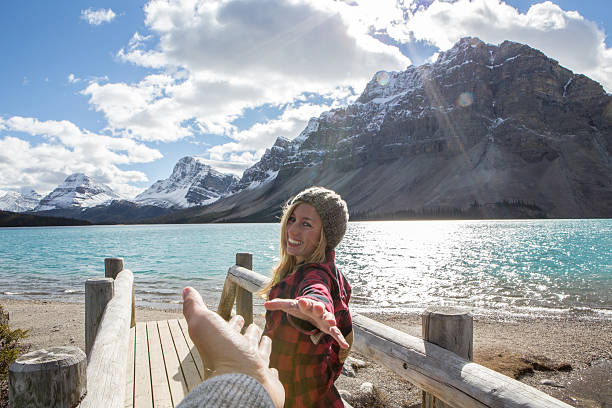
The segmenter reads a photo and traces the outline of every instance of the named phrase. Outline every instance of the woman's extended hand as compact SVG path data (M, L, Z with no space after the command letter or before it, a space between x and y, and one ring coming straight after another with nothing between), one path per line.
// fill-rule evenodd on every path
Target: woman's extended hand
M309 322L323 332L332 336L342 349L348 349L349 345L342 334L339 328L337 327L335 318L333 314L326 310L325 306L322 302L307 298L293 299L277 299L266 301L264 305L267 310L274 311L283 311L295 317Z

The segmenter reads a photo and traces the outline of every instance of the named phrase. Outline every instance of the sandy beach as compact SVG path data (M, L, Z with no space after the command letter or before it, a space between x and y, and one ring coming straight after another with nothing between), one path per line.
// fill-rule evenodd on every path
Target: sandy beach
M584 319L520 318L496 321L491 319L474 318L474 361L519 380L576 407L612 407L612 321L591 321ZM84 349L84 304L15 300L3 298L0 303L10 315L10 328L29 329L29 338L25 341L31 345L31 350L52 346L73 345ZM351 356L366 361L366 367L358 369L356 377L351 378L343 375L335 382L338 389L347 391L352 395L355 407L372 405L361 399L360 384L371 381L377 391L379 406L403 408L420 406L420 390L385 368L353 352ZM417 315L368 315L367 316L417 337L421 336L421 318ZM183 317L179 311L138 308L136 315L138 321L159 320Z

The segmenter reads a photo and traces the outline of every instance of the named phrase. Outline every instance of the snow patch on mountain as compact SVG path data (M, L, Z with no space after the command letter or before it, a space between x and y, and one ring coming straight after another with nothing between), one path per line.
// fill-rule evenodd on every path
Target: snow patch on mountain
M35 211L40 211L78 207L85 208L101 205L108 205L112 200L123 199L120 195L114 192L111 188L104 184L94 182L91 178L84 174L80 173L76 173L67 177L63 183L57 187L40 201L39 205L34 208Z
M204 162L203 158L188 156L178 160L169 179L159 180L142 193L135 197L135 202L142 205L152 205L165 208L185 208L195 206L211 204L221 198L232 194L233 188L238 181L237 177L218 172Z
M23 188L18 192L14 191L0 192L0 210L14 212L23 212L33 210L39 203L42 197L42 196L32 189L28 188Z

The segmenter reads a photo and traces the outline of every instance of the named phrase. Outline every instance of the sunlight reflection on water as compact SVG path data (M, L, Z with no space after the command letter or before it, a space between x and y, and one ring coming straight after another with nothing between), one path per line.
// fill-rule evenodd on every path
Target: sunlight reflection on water
M424 221L350 222L345 238L337 249L337 264L352 285L351 308L358 311L399 312L419 312L429 306L454 306L471 310L475 314L542 314L560 316L568 314L612 319L612 220L513 220L509 221ZM161 307L180 307L180 292L186 284L200 289L211 308L217 305L227 269L234 261L236 252L253 252L254 271L267 275L278 260L279 224L208 224L204 225L162 225L0 229L0 300L5 296L39 299L55 299L82 302L85 279L103 275L103 259L107 256L123 256L127 268L134 272L136 281L136 297L139 304ZM255 310L262 310L259 299Z
M339 264L353 285L354 294L353 303L368 311L394 310L398 309L416 311L435 305L462 307L481 313L504 313L509 306L513 313L531 313L545 308L552 314L578 307L596 309L604 316L612 317L612 276L609 259L604 263L599 263L601 253L610 249L610 220L591 220L604 226L596 229L576 228L576 220L558 221L418 221L363 223L352 223L340 248Z

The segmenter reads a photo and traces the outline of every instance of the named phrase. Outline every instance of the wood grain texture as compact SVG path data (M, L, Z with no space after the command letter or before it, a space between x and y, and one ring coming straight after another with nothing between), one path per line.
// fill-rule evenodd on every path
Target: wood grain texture
M135 343L135 366L134 389L134 407L144 408L153 406L153 399L151 385L151 377L149 361L149 353L147 333L147 324L144 322L137 322L135 329L136 336Z
M227 321L229 320L232 314L234 303L236 296L237 286L230 278L229 273L225 280L223 290L221 295L217 312L221 317Z
M115 288L114 296L108 303L98 329L98 333L88 358L87 372L88 384L88 392L81 405L85 407L98 407L103 406L111 408L123 406L125 401L126 373L126 368L129 345L129 332L131 316L132 289L134 278L132 272L124 269L117 276L114 282Z
M101 320L107 305L113 297L114 291L114 278L89 278L85 284L85 351L87 356L89 356L96 337Z
M173 404L176 405L183 400L188 391L171 335L167 321L160 321L158 324L159 336L164 358L166 372Z
M156 408L173 408L173 403L169 386L163 352L159 335L158 323L154 321L146 322L149 356L150 371L152 391L153 406ZM166 322L160 322L161 325Z
M239 286L236 291L236 313L244 317L244 325L242 331L244 332L249 325L253 322L253 295L250 291ZM248 270L252 270L252 253L236 253L236 265L244 268Z
M188 328L187 323L185 319L182 319L178 321L181 328L184 336L193 358L199 373L201 381L203 381L205 373L204 369L205 367L198 351L191 339L188 332Z
M134 387L135 365L135 350L136 330L133 326L130 330L129 344L128 355L126 363L126 382L125 401L124 408L132 408L134 405Z
M353 314L353 326L355 334L354 350L384 365L425 391L432 394L455 407L464 408L480 407L535 408L569 408L570 406L534 388L484 367L464 359L451 352L436 345L394 329L358 314Z
M469 361L473 361L473 319L470 313L444 308L431 308L422 313L422 338L427 341L448 350ZM434 395L424 392L422 394L422 408L450 408L451 406L436 398Z
M37 350L20 356L9 366L9 407L23 407L44 408L48 407L71 408L78 404L87 391L86 360L86 355L81 349L71 346L64 346Z
M183 334L181 327L176 319L168 320L168 324L174 343L175 348L185 380L188 392L194 389L194 388L202 382L198 369L190 351L190 349Z

